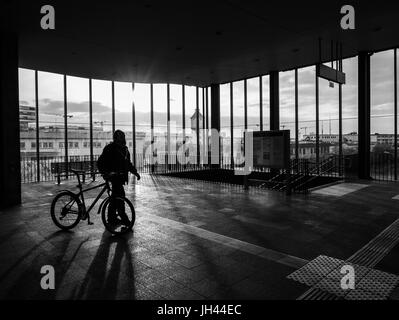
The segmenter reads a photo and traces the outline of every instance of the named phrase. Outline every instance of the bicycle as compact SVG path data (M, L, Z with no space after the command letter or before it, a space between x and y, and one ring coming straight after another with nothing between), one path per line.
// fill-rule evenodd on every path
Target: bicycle
M107 176L103 175L105 182L99 185L85 189L84 190L80 178L80 174L85 174L85 171L75 170L69 170L77 176L79 193L75 193L69 190L63 190L58 193L53 200L51 206L51 217L56 226L63 230L71 230L82 220L87 220L89 225L93 224L90 219L90 212L106 191L108 195L100 204L97 214L101 214L102 221L106 229L111 233L117 235L123 234L132 230L135 220L135 211L132 203L125 197L112 197L112 189L108 180L121 174L114 173ZM84 193L99 188L103 188L87 210L86 207ZM114 211L115 217L120 216L122 220L116 218L117 221L110 221L108 215L110 207ZM119 210L117 216L115 214Z

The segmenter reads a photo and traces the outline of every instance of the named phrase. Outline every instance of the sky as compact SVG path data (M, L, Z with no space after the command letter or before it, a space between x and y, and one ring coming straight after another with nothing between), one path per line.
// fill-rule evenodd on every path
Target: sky
M374 54L371 58L371 133L394 133L393 111L394 91L393 50ZM116 127L130 129L132 122L131 105L135 100L137 130L147 131L150 126L150 86L146 84L134 84L134 91L131 83L115 82ZM41 125L63 124L64 101L63 76L58 74L43 72L38 72L38 87L40 115L39 119ZM299 117L299 132L301 138L306 133L315 132L315 66L298 69ZM67 96L68 124L73 125L89 126L89 83L88 79L67 76ZM347 81L343 88L343 133L357 132L357 57L344 60L343 66ZM328 81L320 78L320 133L338 133L338 86L330 87ZM112 120L111 111L111 81L93 80L93 120L95 125L101 126L106 130L110 129ZM294 98L294 71L280 72L280 116L281 128L295 130ZM165 84L154 84L154 124L156 130L164 131L166 126L166 106L167 92ZM248 123L250 128L259 128L259 78L247 79L248 99ZM35 106L34 70L19 69L19 86L20 104ZM234 124L236 131L241 132L244 124L244 81L233 83ZM230 135L230 84L221 85L221 126L226 135ZM181 86L170 84L171 120L175 122L177 127L182 125L181 115L182 95ZM194 114L196 102L196 87L186 87L186 127L190 127L190 117ZM263 88L263 115L264 129L268 129L269 100L268 95L269 85L268 76L264 76L262 80ZM199 100L202 106L202 93Z

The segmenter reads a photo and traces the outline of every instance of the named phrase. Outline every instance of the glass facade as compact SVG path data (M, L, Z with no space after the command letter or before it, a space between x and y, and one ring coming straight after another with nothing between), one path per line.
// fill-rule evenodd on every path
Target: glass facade
M138 169L142 169L145 165L145 164L150 162L151 154L150 155L151 135L151 85L149 84L135 83L134 86L133 98L135 111L134 115L135 117L135 123L134 125L135 129L136 161L136 165Z
M388 180L397 180L397 150L397 142L395 138L395 89L395 75L397 71L394 66L395 53L394 49L376 53L371 56L370 76L371 78L371 108L370 112L371 116L370 143L370 147L371 151L370 156L371 176L378 179L382 177Z
M86 158L85 160L90 160L90 154L91 143L90 134L90 122L89 87L89 80L87 79L67 76L67 83L67 128L68 154L71 161L78 161L82 156ZM62 147L64 143L62 138L57 144Z
M221 128L220 133L220 145L222 158L222 162L225 166L231 164L231 145L232 147L231 140L232 137L231 132L231 111L230 88L230 84L224 84L220 86L220 117L221 121L220 124Z
M171 170L170 164L182 163L186 166L199 165L206 165L209 158L211 118L211 87L202 88L172 84L152 84L116 82L81 78L25 69L19 69L21 132L21 153L24 181L46 180L53 172L51 160L69 162L86 161L99 155L106 144L112 141L112 129L122 129L126 134L128 146L139 169L150 163L155 165L158 170ZM279 73L280 128L290 130L291 144L291 158L304 159L315 162L318 154L320 162L333 157L342 156L347 174L355 173L358 149L358 57L342 60L347 83L342 86L342 110L340 110L340 86L319 78L319 122L316 124L316 67L311 66ZM270 98L269 75L262 76L220 85L220 119L221 165L242 165L244 156L244 131L270 130ZM394 69L395 50L389 50L371 55L371 166L383 171L383 179L397 180L397 130L395 94L395 77L398 71ZM382 178L374 173L373 178Z
M71 168L78 163L85 168L100 155L104 147L112 141L113 130L121 130L125 132L128 148L139 170L144 170L154 163L155 171L171 169L170 165L179 164L183 159L177 159L179 150L184 150L183 143L187 146L185 154L188 164L196 165L198 154L203 165L207 163L208 147L207 129L210 125L210 89L172 84L151 84L119 82L81 78L20 68L19 72L20 104L21 168L23 182L56 180L55 163L63 163Z
M92 104L93 148L93 153L95 156L99 156L106 144L112 141L112 127L113 123L112 108L112 81L96 80L92 80Z
M262 85L261 91L262 95L262 124L260 130L261 130L265 131L270 130L270 93L269 80L269 76L267 75L261 77Z
M244 81L239 81L237 82L233 82L232 91L233 89L233 98L232 102L233 110L233 141L232 139L233 147L233 157L234 163L238 165L244 162L244 135L245 125L244 92Z
M255 77L257 78L252 78L247 80L247 112L248 126L248 130L256 131L260 130L260 88L259 77Z
M299 142L298 153L299 158L304 159L310 159L315 158L316 139L315 135L316 131L316 104L315 85L316 87L315 74L316 71L314 66L310 67L298 69L298 138Z
M294 71L288 71L286 72L281 72L279 75L279 84L280 106L280 130L290 130L291 150L291 158L296 155L293 153L295 141L295 76Z
M133 91L134 89L131 83L123 82L115 82L114 85L115 112L115 130L122 130L125 134L126 140L126 144L132 157L134 153L133 146Z

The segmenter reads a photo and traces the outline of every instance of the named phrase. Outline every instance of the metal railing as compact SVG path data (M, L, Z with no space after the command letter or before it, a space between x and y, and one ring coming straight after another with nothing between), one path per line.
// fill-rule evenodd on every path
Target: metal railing
M313 176L334 177L346 177L355 176L357 160L357 155L345 156L340 160L338 155L332 155L321 160L318 167L314 159L291 159L290 174L294 177L301 174ZM139 172L159 174L164 174L178 172L205 170L213 167L208 163L197 163L192 158L187 161L181 157L175 156L173 161L165 155L159 156L153 159L150 155L136 154L136 166ZM36 157L26 157L21 159L21 179L22 183L28 183L42 181L57 181L57 174L52 170L54 163L65 163L66 159L63 155L54 157L40 157L38 162ZM393 154L387 153L371 153L370 164L371 177L376 180L383 181L395 181L395 162ZM241 159L234 159L233 164L230 157L222 156L219 167L226 170L230 170L243 168L245 164ZM84 155L80 156L68 156L69 163L90 161L90 155ZM251 171L258 172L270 172L269 168L253 167ZM273 179L278 180L280 176L284 174L286 170L277 170L278 172ZM93 161L97 161L99 155L95 155ZM37 168L39 167L40 176L38 180Z
M68 163L70 168L74 168L74 163L78 163L81 164L85 162L90 163L91 160L89 155L84 155L80 156L70 156L67 158L63 156L40 157L37 161L37 157L26 157L21 159L21 182L23 183L42 182L57 181L58 175L56 171L54 170L55 164ZM98 156L93 156L93 162L97 162Z
M373 179L380 181L396 181L398 177L395 177L395 158L393 153L386 152L382 153L378 153L372 152L370 155L370 174ZM397 168L399 168L399 161L397 164Z

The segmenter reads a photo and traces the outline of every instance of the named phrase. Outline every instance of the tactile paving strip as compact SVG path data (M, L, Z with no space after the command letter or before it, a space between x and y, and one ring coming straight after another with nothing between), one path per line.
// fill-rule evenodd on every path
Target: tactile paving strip
M326 277L321 281L314 286L314 287L326 292L333 294L340 297L344 297L347 293L346 291L341 288L341 281L338 279L334 279Z
M344 261L326 256L322 255L311 261L303 267L288 276L287 278L301 283L310 286L312 286L316 284L329 274L332 271L344 262Z
M356 299L357 297L361 300L378 300L388 298L390 294L399 283L399 277L395 275L345 261L326 256L319 256L287 277L288 278L307 285L313 287L298 299L304 300L330 300L334 297L344 299ZM341 281L344 274L341 273L341 268L345 265L351 265L355 271L355 290L345 290L341 288Z
M399 220L397 220L389 226L357 252L348 259L348 261L359 264L369 267L373 267L379 263L386 255L391 249L399 243Z
M377 294L360 289L354 289L356 290L352 290L345 298L345 300L385 300L385 298Z
M358 286L355 290L350 290L344 296L345 299L366 299L370 300L379 299L387 299L392 292L399 283L399 277L395 275L373 269L390 251L394 247L399 243L399 218L357 252L349 258L344 263L354 266L355 272L355 287ZM338 290L334 280L338 280L340 275L340 268L341 264L326 274L322 272L326 267L325 261L332 261L330 257L320 256L311 262L287 277L288 278L308 285L312 287L297 299L318 299L329 300L343 295ZM324 294L328 291L329 295ZM319 266L315 265L319 262Z

